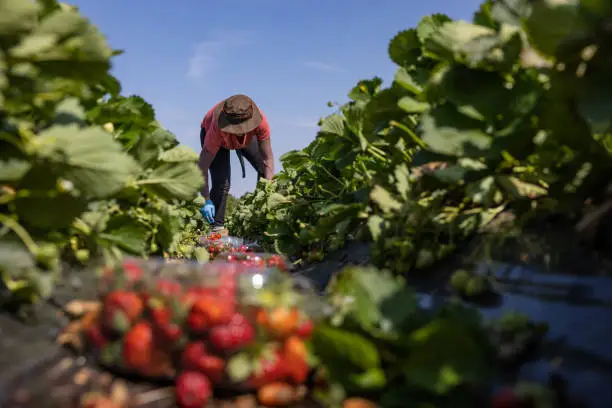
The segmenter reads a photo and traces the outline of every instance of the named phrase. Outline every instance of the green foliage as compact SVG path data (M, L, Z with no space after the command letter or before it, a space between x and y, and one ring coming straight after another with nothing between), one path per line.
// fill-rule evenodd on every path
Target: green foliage
M177 250L183 231L201 229L204 225L199 220L197 193L203 181L193 152L179 145L173 135L156 122L154 109L139 96L120 97L120 83L109 74L111 56L116 55L96 28L74 9L53 1L30 1L1 0L0 5L0 258L0 272L5 285L16 294L27 296L50 294L63 262L80 265L129 254L138 256L159 255Z
M388 88L382 88L379 78L361 82L349 92L349 102L321 121L317 137L305 150L289 152L282 158L283 169L271 186L264 185L241 199L240 209L230 219L231 228L247 236L265 234L271 246L288 255L305 257L312 248L335 249L348 239L365 238L372 241L374 261L400 274L424 267L451 253L461 241L473 235L504 209L512 209L522 221L537 214L554 212L571 216L579 215L587 198L597 201L612 169L609 95L611 50L608 30L601 27L612 12L602 1L507 1L485 2L474 15L474 22L454 21L443 15L426 16L417 27L400 32L389 42L389 57L399 66L393 82Z
M374 268L348 267L339 273L328 289L327 295L335 311L327 323L316 328L312 342L313 350L321 360L331 383L339 385L344 392L350 394L374 393L384 406L399 404L399 398L411 395L411 402L417 405L437 402L436 406L475 406L470 404L462 405L453 405L465 400L470 401L470 389L460 385L481 386L488 384L495 369L495 345L491 342L478 313L457 304L447 304L434 311L422 308L415 294L404 282L391 274Z

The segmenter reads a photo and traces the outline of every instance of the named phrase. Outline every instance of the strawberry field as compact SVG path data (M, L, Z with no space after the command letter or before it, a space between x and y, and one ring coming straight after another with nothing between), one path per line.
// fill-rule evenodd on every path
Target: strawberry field
M199 212L203 178L197 166L198 153L182 145L156 119L154 108L139 96L122 94L120 82L110 74L112 57L123 52L111 49L102 33L77 10L54 0L0 0L0 363L0 390L0 407L200 407L211 406L517 408L608 407L612 366L607 345L611 339L608 261L612 163L612 5L602 0L485 0L469 22L432 14L389 40L388 55L398 68L392 84L375 77L358 82L348 93L349 101L320 121L317 136L307 148L282 155L283 170L239 199L227 218L231 240L210 234ZM551 269L566 277L553 278Z

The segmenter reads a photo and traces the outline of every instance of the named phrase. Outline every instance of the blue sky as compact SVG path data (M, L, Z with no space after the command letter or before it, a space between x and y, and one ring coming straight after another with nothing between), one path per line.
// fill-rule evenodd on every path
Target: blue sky
M378 0L216 0L69 0L97 25L107 37L112 47L126 51L114 60L114 73L122 82L124 94L138 94L153 105L162 124L177 135L181 142L199 151L199 125L204 114L217 102L235 93L244 93L252 97L268 117L272 130L272 140L278 172L280 165L278 157L289 150L303 148L311 142L316 134L318 119L332 111L326 105L327 101L344 102L348 92L358 80L380 75L389 84L396 69L387 54L388 41L399 31L415 26L423 16L439 12L457 19L470 19L481 0ZM232 195L239 196L255 186L256 173L247 166L247 179L242 179L236 156L232 155Z

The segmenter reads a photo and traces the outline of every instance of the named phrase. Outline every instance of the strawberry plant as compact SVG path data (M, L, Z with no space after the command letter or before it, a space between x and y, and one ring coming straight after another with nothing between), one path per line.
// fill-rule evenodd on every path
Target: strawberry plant
M400 32L389 42L388 55L398 67L393 83L385 89L378 78L359 82L349 94L350 101L320 122L320 129L314 141L304 149L283 155L283 169L272 183L261 183L257 190L244 196L229 220L230 231L246 236L266 235L269 248L293 257L320 260L320 251L338 248L348 240L363 239L372 242L373 259L377 264L401 273L425 267L453 252L459 243L476 233L502 211L511 209L521 222L536 216L558 214L571 218L582 215L585 200L601 201L611 169L609 116L605 111L610 49L607 40L610 34L605 23L612 11L597 2L507 1L485 1L469 23L438 14L423 18L417 27Z
M95 27L75 9L54 1L26 2L7 0L0 2L0 45L0 271L3 283L13 295L29 298L49 295L63 265L79 266L128 254L144 256L166 252L185 252L192 256L191 249L181 248L184 229L196 235L203 226L199 220L197 194L203 180L196 163L197 154L179 145L173 135L156 122L154 109L138 96L121 97L119 82L109 74L112 56L116 54Z

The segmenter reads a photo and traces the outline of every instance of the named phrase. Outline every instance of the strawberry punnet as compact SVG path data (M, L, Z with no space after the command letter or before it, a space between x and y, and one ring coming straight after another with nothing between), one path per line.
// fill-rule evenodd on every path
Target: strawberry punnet
M204 374L193 371L186 371L179 375L176 381L176 395L177 403L180 408L203 408L208 402L212 395L212 387L210 381Z

